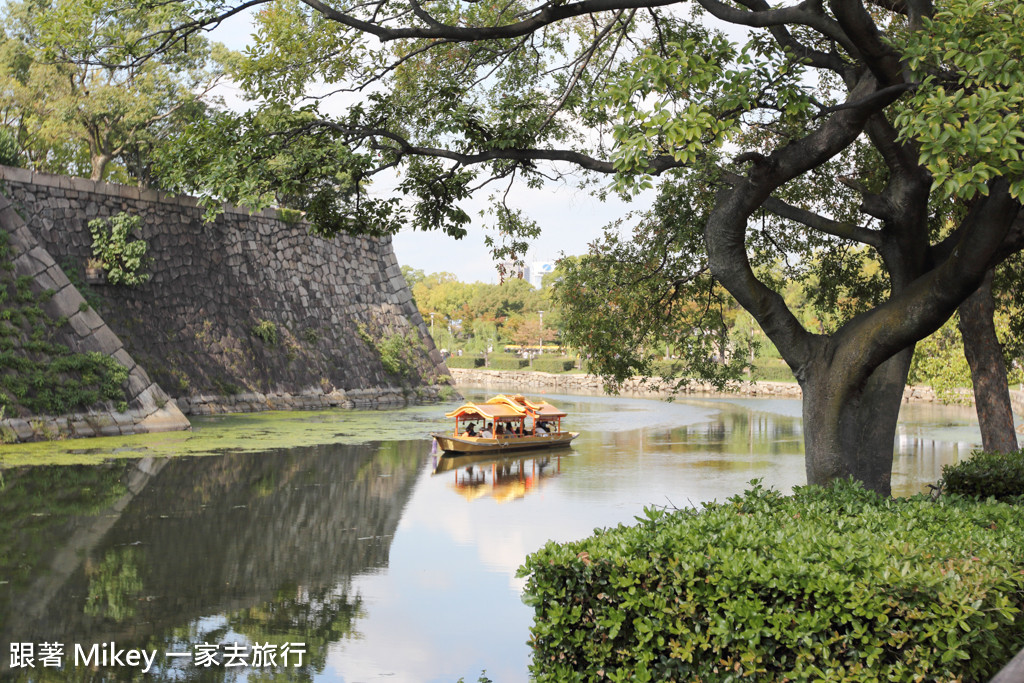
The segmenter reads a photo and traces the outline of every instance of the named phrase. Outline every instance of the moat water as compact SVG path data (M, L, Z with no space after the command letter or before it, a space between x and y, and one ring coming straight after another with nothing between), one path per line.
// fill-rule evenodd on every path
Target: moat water
M496 683L528 681L530 610L520 601L524 580L515 575L526 556L549 540L578 540L596 529L630 522L648 506L695 506L741 492L754 477L785 492L805 481L799 401L699 398L668 403L654 400L549 394L545 398L569 411L568 428L581 433L571 449L492 461L448 461L432 451L429 432L450 428L442 414L457 404L380 411L242 415L196 420L193 433L0 447L0 680L139 680L150 653L154 656L145 681L295 680L300 681L476 681L483 670ZM911 405L901 415L893 477L895 495L915 494L940 477L942 466L966 457L981 439L971 409ZM468 400L485 398L480 390L462 389Z

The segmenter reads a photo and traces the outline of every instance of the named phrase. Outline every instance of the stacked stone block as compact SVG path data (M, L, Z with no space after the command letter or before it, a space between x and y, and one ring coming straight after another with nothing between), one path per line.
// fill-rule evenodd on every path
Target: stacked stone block
M17 277L32 276L34 292L51 290L55 293L43 306L44 312L53 320L67 318L71 331L65 340L71 350L78 353L98 352L112 357L129 371L127 383L128 411L99 410L63 416L46 416L36 419L9 418L2 421L20 441L61 436L107 436L188 429L189 422L164 392L132 358L118 337L90 307L46 249L42 248L7 197L0 196L0 228L8 232L14 272Z
M78 271L92 254L88 221L125 212L142 217L141 237L149 244L151 280L138 287L92 285L92 295L101 298L100 314L135 360L188 412L273 409L280 406L387 405L406 400L416 386L396 387L397 379L388 376L375 349L361 339L360 328L372 337L414 333L424 350L417 362L419 378L412 385L427 384L447 371L412 300L388 238L342 235L330 240L313 236L305 223L281 221L275 209L255 214L230 206L214 222L205 222L197 200L153 191L0 167L4 189L26 217L28 226L56 261ZM278 340L263 339L256 329L271 326Z

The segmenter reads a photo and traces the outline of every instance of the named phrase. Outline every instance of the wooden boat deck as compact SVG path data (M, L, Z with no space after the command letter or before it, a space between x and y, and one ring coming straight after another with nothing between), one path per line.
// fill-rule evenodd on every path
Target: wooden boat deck
M446 452L499 454L503 452L532 449L540 449L567 445L579 435L574 432L562 432L544 435L505 436L490 438L434 433L433 438L437 440L439 447Z

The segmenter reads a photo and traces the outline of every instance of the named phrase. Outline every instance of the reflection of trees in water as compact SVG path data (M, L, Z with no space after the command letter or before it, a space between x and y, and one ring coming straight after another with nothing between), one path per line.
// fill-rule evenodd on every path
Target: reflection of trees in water
M801 454L803 450L801 425L798 419L776 414L736 409L723 408L711 422L671 429L666 434L653 436L649 442L657 451L688 452L712 452L761 455L792 454Z
M135 604L141 598L143 585L140 578L139 557L140 550L135 547L109 548L98 564L93 562L90 558L86 560L84 569L88 584L88 591L85 600L84 613L89 616L120 622L124 622L136 616Z
M9 601L14 592L27 590L38 572L43 559L65 538L82 526L82 520L107 507L124 494L126 489L122 481L124 464L91 467L77 466L53 467L21 467L3 470L4 485L0 490L0 574L7 583L0 585L0 633L7 632L7 620L13 616Z
M169 460L121 510L103 509L115 497L92 485L88 503L75 508L82 518L53 526L51 553L37 552L25 573L44 573L63 546L73 545L75 531L108 514L116 515L109 529L84 552L78 567L65 573L45 605L33 604L34 596L12 585L2 586L14 612L2 631L24 642L56 641L67 643L117 642L119 648L140 647L158 650L158 665L176 644L228 641L271 643L306 642L307 652L302 670L289 668L286 680L304 680L323 667L328 644L351 635L363 608L359 597L350 593L351 577L387 565L390 542L423 461L422 443L394 442L385 444L320 446L272 453ZM22 530L48 511L47 501L24 490L0 493L0 545L15 548ZM154 680L231 680L239 669L188 669L183 677L170 668ZM81 488L64 468L37 468L22 481L62 479L53 495L63 496L61 487ZM72 680L71 673L83 680L119 680L130 673L105 668L98 679L72 668L52 680ZM96 468L75 468L83 483L96 479ZM115 483L134 465L121 461ZM10 501L16 501L14 520L7 514ZM272 670L246 672L271 677ZM17 485L8 472L8 489Z

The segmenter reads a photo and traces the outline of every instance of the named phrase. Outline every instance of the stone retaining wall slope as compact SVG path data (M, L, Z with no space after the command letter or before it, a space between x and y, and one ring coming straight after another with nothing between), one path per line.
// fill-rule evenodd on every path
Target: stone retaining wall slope
M72 351L78 353L99 352L112 357L129 370L127 382L128 411L122 413L112 409L99 409L88 412L61 416L42 416L38 419L6 418L0 421L0 429L22 441L55 436L105 436L190 429L190 424L177 406L134 360L118 337L92 309L84 305L85 300L50 254L39 243L7 197L0 196L0 228L8 233L15 276L34 278L32 287L35 293L51 290L55 293L43 306L44 313L54 320L65 318L68 322L63 340Z

